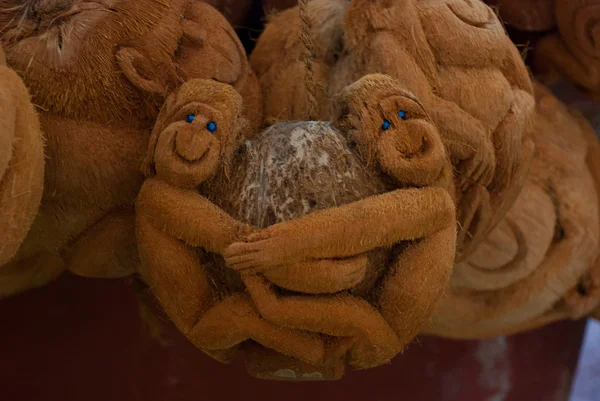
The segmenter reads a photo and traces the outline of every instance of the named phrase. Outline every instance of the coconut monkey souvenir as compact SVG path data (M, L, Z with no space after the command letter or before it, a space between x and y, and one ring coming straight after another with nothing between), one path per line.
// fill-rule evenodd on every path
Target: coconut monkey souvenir
M535 75L546 83L550 83L561 77L566 78L580 88L596 96L600 91L600 49L597 44L599 37L597 23L600 12L600 0L529 0L525 1L517 0L490 0L489 3L496 5L499 13L507 25L526 32L534 32L539 38L532 41L530 46L532 51L530 59Z
M309 36L314 42L315 61L314 76L323 84L316 98L318 113L328 115L327 100L347 82L366 72L385 71L407 85L428 107L455 167L457 188L459 244L456 270L451 280L450 302L442 304L434 320L439 326L427 331L458 337L501 334L538 326L551 319L579 316L598 302L589 290L578 302L568 301L577 312L562 310L553 314L548 311L567 301L580 281L585 288L595 288L594 257L596 253L596 206L591 207L590 216L579 214L573 217L577 224L568 238L578 238L551 247L532 235L526 242L521 233L534 227L515 229L514 218L503 218L517 198L523 186L543 171L581 171L584 176L572 193L583 191L593 198L596 194L590 183L590 172L596 174L594 165L574 167L565 155L554 154L556 161L545 155L556 141L572 140L579 144L579 150L568 148L573 155L583 155L594 151L596 139L581 139L590 126L582 125L556 101L553 112L535 110L533 98L533 87L515 46L510 41L492 10L479 1L386 1L376 2L315 0L309 3L308 19L314 22ZM259 76L264 95L267 118L298 116L310 110L308 98L298 96L286 101L286 93L300 93L303 89L297 80L290 80L287 87L278 72L284 70L290 76L296 69L303 78L302 60L297 57L303 44L301 40L283 42L278 32L299 31L301 27L292 23L296 9L273 16L251 59ZM527 306L525 301L509 297L520 284L519 294L538 299L541 310ZM543 279L553 267L557 269L555 279L562 281L553 297L546 297L553 284ZM488 182L468 165L488 166L494 178ZM550 262L558 254L550 253L551 248L568 259L569 251L575 256L558 267ZM551 98L538 88L538 109L546 110ZM533 207L538 219L545 213L537 200L531 200L526 207ZM460 150L461 145L471 150L475 159L467 160ZM533 159L534 138L541 154ZM482 326L468 319L470 315L477 316ZM542 132L553 130L553 135L546 140ZM270 54L265 50L272 46L281 50ZM488 244L481 250L476 250L483 239ZM490 232L499 222L503 228L497 228L490 238ZM478 251L476 263L468 255ZM539 172L527 173L533 164ZM578 235L587 232L589 242ZM555 202L569 202L566 197ZM535 262L531 258L533 254L539 255Z
M246 116L255 130L261 123L262 115L257 81L248 64L244 50L230 25L214 8L200 1L125 0L71 1L7 1L0 10L0 38L6 54L7 67L2 67L4 99L0 143L14 145L2 147L0 211L7 217L0 222L0 298L47 282L66 269L85 276L125 276L135 271L137 256L134 231L133 203L143 180L139 168L154 122L167 94L192 77L210 78L230 84L241 94L246 105ZM38 106L41 131L36 128L31 104ZM20 79L29 90L32 99L30 104Z
M313 75L322 88L316 92L317 114L324 117L328 114L328 101L345 86L367 73L382 72L397 78L422 100L437 125L456 172L459 232L458 241L458 258L463 261L502 217L519 188L515 187L529 162L533 144L523 135L533 110L533 92L527 71L516 48L505 33L502 25L491 9L479 1L448 0L444 1L367 1L315 0L308 3L307 19L313 24L308 32L302 31L297 17L298 9L290 9L272 17L250 60L259 77L264 97L266 119L306 118L309 96L302 96L303 62L301 58L304 41L296 38L310 37L314 43L315 65Z
M376 366L388 361L410 342L430 316L447 283L454 256L455 239L452 172L437 130L419 100L388 76L372 74L349 86L340 97L334 122L292 122L275 124L234 153L241 106L233 91L208 82L191 82L166 102L148 151L148 177L137 203L138 235L143 264L142 273L170 316L194 344L220 360L231 358L238 346L254 348L253 374L266 378L287 378L280 373L292 370L297 379L316 370L324 378L338 378L346 364L358 369ZM281 354L265 363L268 352L256 352L256 344Z
M461 338L475 338L510 334L564 319L578 319L591 313L600 303L600 277L599 262L600 220L599 215L600 173L598 161L600 157L600 144L591 126L582 116L570 111L543 86L536 82L536 110L531 135L536 145L536 153L523 189L503 220L468 261L456 265L448 291L433 319L433 326L425 328L426 332Z

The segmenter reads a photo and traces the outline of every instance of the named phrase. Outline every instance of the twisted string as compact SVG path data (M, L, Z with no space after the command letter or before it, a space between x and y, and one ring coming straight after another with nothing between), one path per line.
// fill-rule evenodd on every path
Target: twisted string
M317 95L318 85L315 79L313 67L313 59L316 57L315 50L311 35L312 25L308 13L308 6L309 0L299 0L299 13L302 22L300 36L305 48L304 60L305 68L305 77L304 81L308 96L309 110L309 120L317 120Z

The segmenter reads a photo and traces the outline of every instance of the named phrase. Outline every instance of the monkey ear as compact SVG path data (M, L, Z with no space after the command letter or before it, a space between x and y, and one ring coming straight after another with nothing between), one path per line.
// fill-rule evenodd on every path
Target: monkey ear
M129 81L139 89L150 93L163 94L167 93L167 85L161 80L156 67L140 52L134 48L129 47L125 47L117 50L117 62L121 70Z

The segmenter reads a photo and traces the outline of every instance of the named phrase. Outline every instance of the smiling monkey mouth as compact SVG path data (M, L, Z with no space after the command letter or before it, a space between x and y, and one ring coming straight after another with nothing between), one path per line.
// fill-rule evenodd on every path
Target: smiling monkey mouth
M174 155L182 162L188 165L196 165L201 163L209 153L210 149L209 147L205 148L205 150L197 157L191 160L187 157L183 155L178 151L177 146L177 141L175 138L173 141L172 150Z

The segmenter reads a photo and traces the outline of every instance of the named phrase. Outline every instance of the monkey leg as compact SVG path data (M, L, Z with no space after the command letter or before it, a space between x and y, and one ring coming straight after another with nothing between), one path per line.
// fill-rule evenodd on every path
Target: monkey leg
M80 276L102 278L115 278L133 275L137 270L139 263L135 232L135 216L133 208L129 209L113 211L77 238L74 244L64 253L65 264L68 270Z
M400 346L404 347L416 336L433 313L438 300L442 295L448 283L454 262L456 233L454 226L440 231L412 244L400 253L397 260L390 270L390 275L382 282L383 286L379 300L379 308L382 315L398 336Z
M364 279L368 263L368 259L366 255L358 255L360 256L350 258L334 260L330 259L316 260L301 262L292 265L270 270L265 272L264 276L272 283L283 289L310 294L317 294L334 293L350 289L355 286Z
M186 243L187 245L220 254L229 244L240 239L244 235L251 232L250 227L236 220L220 208L194 190L188 190L174 187L156 178L150 178L145 181L136 200L136 214L147 219L151 219L156 227L160 227L162 231Z
M279 327L262 319L254 309L251 299L247 295L241 294L231 295L220 301L216 299L210 284L210 279L200 263L196 252L175 238L155 228L147 218L138 216L137 231L138 245L142 264L140 270L141 276L152 289L165 311L175 324L194 345L213 356L237 346L246 340L251 339L283 354L317 364L323 362L324 348L323 340L311 334Z
M244 275L244 281L253 300L262 317L269 321L281 326L325 334L336 337L348 337L352 340L350 345L352 358L350 364L357 368L367 368L380 365L388 361L401 351L402 345L393 331L376 309L363 299L345 294L341 295L321 296L278 296L270 283L260 276L252 275ZM348 346L342 345L342 350L335 347L329 350L326 360L330 360L339 356L347 350Z
M21 80L13 71L0 65L0 267L14 257L27 234L39 209L43 189L44 177L44 139L41 132L38 118L33 106L30 101L28 92Z

